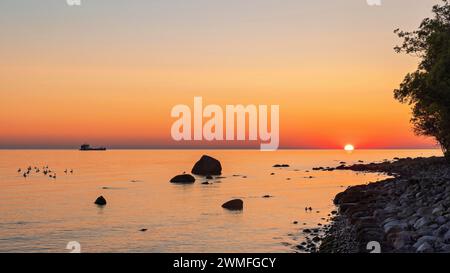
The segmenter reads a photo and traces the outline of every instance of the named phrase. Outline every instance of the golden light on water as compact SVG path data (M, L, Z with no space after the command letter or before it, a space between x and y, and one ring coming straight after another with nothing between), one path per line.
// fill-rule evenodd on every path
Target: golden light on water
M349 144L347 144L346 146L345 144L344 150L350 152L354 150L355 149L353 145Z

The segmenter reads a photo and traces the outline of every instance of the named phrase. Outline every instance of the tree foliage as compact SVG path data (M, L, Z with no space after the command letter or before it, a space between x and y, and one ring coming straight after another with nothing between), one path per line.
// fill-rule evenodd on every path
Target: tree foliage
M411 105L412 109L412 116L411 120L416 134L421 135L434 137L441 146L446 157L450 160L450 0L442 0L442 3L433 7L433 17L424 19L417 30L410 32L395 30L396 34L403 39L403 43L395 48L396 53L404 53L417 56L420 60L417 70L406 75L403 81L398 89L394 90L394 96L398 101Z

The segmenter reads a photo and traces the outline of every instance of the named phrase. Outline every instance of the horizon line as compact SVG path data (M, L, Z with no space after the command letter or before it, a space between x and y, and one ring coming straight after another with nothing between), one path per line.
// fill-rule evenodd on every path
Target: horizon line
M107 148L107 150L249 150L262 151L258 148L254 148L244 147L245 148L235 147L226 148L220 147L207 147L209 148L201 147L195 147L191 148L181 147L116 147L112 148ZM377 148L356 148L355 151L362 150L442 150L438 147L381 147ZM4 147L0 147L0 150L71 150L78 151L80 148L58 147L10 147L12 148ZM345 150L342 148L304 148L300 147L288 148L279 148L276 150Z

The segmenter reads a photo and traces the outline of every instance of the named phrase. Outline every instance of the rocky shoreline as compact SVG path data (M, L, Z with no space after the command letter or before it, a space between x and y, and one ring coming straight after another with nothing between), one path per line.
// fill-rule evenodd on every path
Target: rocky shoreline
M389 174L394 177L379 182L351 187L335 196L334 203L338 206L339 211L322 239L319 252L326 253L345 253L370 252L368 242L378 242L382 252L407 253L450 252L450 164L443 157L432 157L411 159L413 158L397 159L391 162L360 164L349 166L342 165L332 170L348 170L364 172L380 172Z

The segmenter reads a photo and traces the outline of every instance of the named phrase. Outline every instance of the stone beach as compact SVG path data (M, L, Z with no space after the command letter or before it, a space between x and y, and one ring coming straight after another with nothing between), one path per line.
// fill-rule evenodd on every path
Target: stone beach
M326 228L318 251L325 253L344 253L369 252L367 243L375 241L381 245L381 252L402 253L421 253L450 252L450 163L441 157L431 157L429 158L413 158L397 159L392 162L373 163L348 166L341 165L333 170L348 170L364 172L380 172L389 174L394 177L379 182L350 187L335 196L334 202L339 209L338 214L332 218L332 224Z

